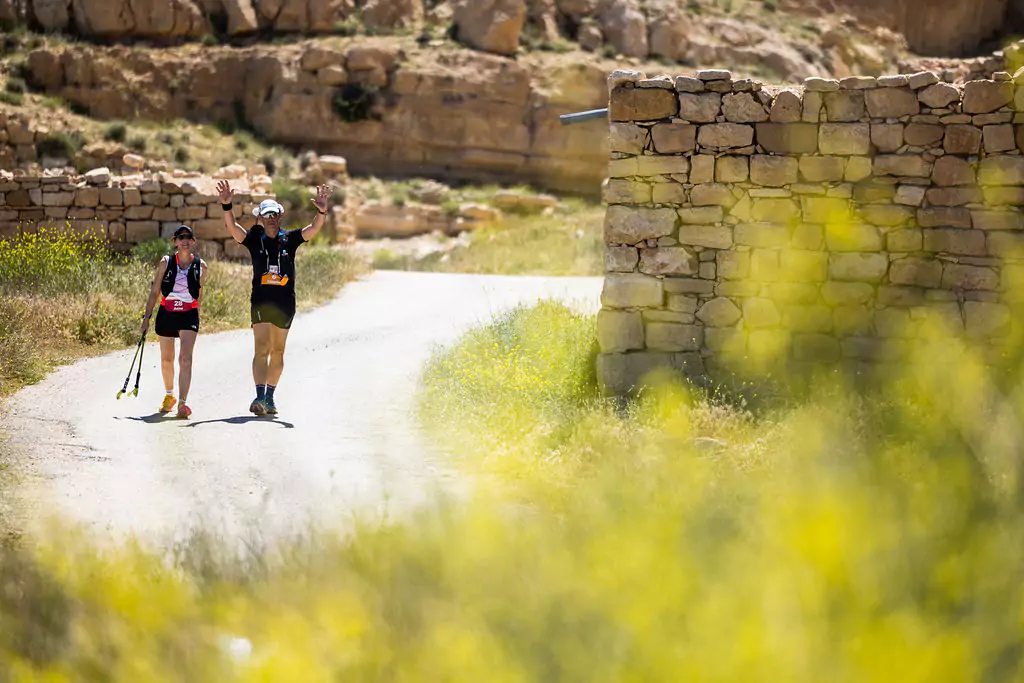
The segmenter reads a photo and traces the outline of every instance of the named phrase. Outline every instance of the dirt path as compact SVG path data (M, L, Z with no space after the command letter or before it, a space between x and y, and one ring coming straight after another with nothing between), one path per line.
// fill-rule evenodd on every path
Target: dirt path
M553 296L595 311L601 286L600 278L533 278L380 272L347 287L334 302L296 319L289 341L284 378L277 394L281 413L276 420L252 417L247 411L251 395L251 333L247 330L200 337L195 360L190 422L168 419L154 414L162 396L157 344L147 345L140 397L116 399L132 356L126 351L76 363L12 397L1 427L9 433L24 480L28 517L38 520L53 512L98 530L155 538L181 534L198 523L234 535L255 527L270 536L299 529L310 519L325 522L356 513L378 513L422 501L453 484L442 457L428 446L414 419L414 398L421 370L435 345L452 342L469 327L515 305Z

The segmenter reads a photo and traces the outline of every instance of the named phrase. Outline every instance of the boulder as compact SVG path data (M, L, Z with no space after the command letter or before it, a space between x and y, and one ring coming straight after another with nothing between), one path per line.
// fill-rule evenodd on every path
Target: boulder
M413 27L422 22L424 15L424 9L422 0L367 0L360 11L363 22L368 28L377 29L389 29L401 27Z
M682 61L686 56L689 49L690 37L694 31L693 23L687 14L681 10L678 3L668 0L656 0L648 3L647 7L649 31L649 51L651 56L664 58L674 61Z
M600 18L602 29L606 42L612 45L621 54L628 57L646 58L649 53L649 46L647 20L643 12L635 2L631 0L627 2L618 2L610 4L603 11Z
M459 40L477 49L498 54L511 55L518 49L519 39L526 17L526 6L524 0L461 0L455 11L454 17Z
M31 11L36 21L45 31L64 31L69 26L70 20L69 4L68 0L33 0Z

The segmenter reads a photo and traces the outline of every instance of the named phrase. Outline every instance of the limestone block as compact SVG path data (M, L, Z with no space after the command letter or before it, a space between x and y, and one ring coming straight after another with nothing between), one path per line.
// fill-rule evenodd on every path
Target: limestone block
M801 199L803 220L808 223L829 224L844 223L848 220L851 210L851 202L843 199L815 197L805 197Z
M728 123L719 123L701 126L698 135L698 144L702 147L719 149L740 148L752 145L754 137L754 127L747 125Z
M722 111L727 121L737 123L754 123L768 121L769 115L764 106L751 93L744 92L724 95L722 106Z
M874 311L874 325L877 336L885 338L907 338L915 336L915 331L909 310L897 308L887 308Z
M661 279L640 274L610 274L606 276L602 293L602 304L607 307L616 308L625 308L646 307L657 308L663 306L663 284Z
M1005 125L990 125L983 128L984 149L987 154L1010 151L1017 149L1017 144L1014 129L1012 125L1007 124Z
M792 338L792 352L795 360L805 362L822 362L829 363L837 361L841 356L839 342L831 336L823 334L794 334Z
M975 229L988 230L1019 230L1023 229L1021 213L1018 211L971 210L972 225Z
M610 206L606 213L604 226L606 242L610 244L623 244L634 245L646 240L671 235L675 228L677 213L670 208L658 209L650 209L621 206Z
M979 154L982 138L982 130L972 125L948 125L945 130L944 149L948 154L971 155Z
M894 176L927 178L931 176L933 165L918 155L877 155L874 160L874 169L877 174Z
M774 198L765 198L752 201L751 216L753 220L761 222L788 223L797 221L800 216L800 209L797 203L792 199Z
M607 246L605 249L605 270L608 272L633 272L638 264L639 258L639 252L635 247L627 246Z
M910 115L920 114L920 104L914 91L908 88L882 88L880 89L866 91L865 97L868 113L872 118L898 118Z
M803 96L802 121L809 123L818 123L821 119L821 114L824 102L823 94L819 92L805 91Z
M893 262L889 272L889 279L893 284L906 285L934 288L940 285L942 278L942 263L934 259L906 258Z
M734 240L737 245L755 247L783 247L789 243L790 231L787 226L764 223L738 224L734 229Z
M698 270L698 261L696 255L691 249L684 247L663 247L651 249L641 249L639 269L641 273L649 275L689 275L696 274Z
M926 188L922 186L910 185L900 185L894 198L896 204L915 207L921 206L925 199L926 195Z
M133 244L136 244L159 238L159 224L155 221L126 221L126 241Z
M870 302L875 297L875 290L870 284L855 282L826 282L822 287L821 293L824 300L830 306L856 305Z
M618 178L631 177L639 175L639 157L630 157L621 159L611 159L608 163L608 176L611 178Z
M650 121L668 118L676 115L679 110L679 102L675 93L661 89L646 89L625 87L619 86L612 91L610 99L610 116L612 121Z
M609 204L645 204L652 202L652 186L647 183L618 179L610 179L604 191L604 201Z
M671 182L667 183L657 183L653 185L652 201L656 204L683 204L689 201L688 193L685 187L678 183Z
M176 209L169 206L167 207L156 207L153 212L152 217L155 220L163 222L177 222L178 218Z
M823 333L832 331L832 310L824 305L789 305L784 308L782 323L784 327L792 332L803 333Z
M641 314L635 311L602 310L597 315L597 334L600 350L604 353L618 353L633 350L639 350L644 348L644 329Z
M98 188L92 187L80 188L75 191L74 202L74 206L85 207L95 207L99 205L100 201L100 193Z
M679 244L716 249L729 249L733 244L732 226L694 225L684 225L679 228L678 237Z
M803 181L814 183L827 182L841 182L844 178L846 163L846 157L824 156L804 156L799 159L799 170Z
M846 169L846 174L845 181L852 183L858 183L871 177L873 172L872 163L872 159L865 156L853 156L848 159Z
M691 164L690 181L694 185L713 182L715 174L715 157L711 155L703 154L691 157Z
M985 186L1015 186L1024 185L1024 157L1016 156L991 156L982 160L979 165L978 180L979 184Z
M42 196L42 205L45 207L67 207L73 204L75 197L75 193L71 192L44 192Z
M127 207L124 214L124 217L129 220L143 220L152 218L155 209L151 206L142 205Z
M854 222L850 223L845 221L829 221L825 229L827 246L830 251L837 252L866 252L881 251L883 247L882 235L877 227Z
M797 123L788 124L768 123L761 123L756 126L757 142L766 152L778 154L814 154L818 149L819 130L817 124Z
M696 317L708 327L730 327L740 320L742 314L740 310L729 298L719 297L710 300L703 304L696 313Z
M679 209L677 212L683 224L707 224L720 223L724 218L724 212L721 206L706 206L708 207L687 208Z
M204 219L195 221L192 226L198 239L221 240L226 239L230 239L231 235L224 223L223 219Z
M112 187L110 188L99 188L99 203L105 206L123 206L123 193L122 188Z
M944 253L973 256L986 256L986 233L982 231L949 228L924 229L924 250L937 253Z
M904 139L907 145L922 147L928 147L941 141L944 137L945 127L940 125L920 123L912 123L906 126L904 134Z
M919 209L917 215L917 222L923 228L934 227L972 228L972 220L970 211L960 207L932 207L925 209Z
M884 278L889 266L888 258L884 254L868 253L841 253L829 255L829 275L832 279L842 281L854 281L878 283Z
M779 280L781 274L779 254L779 250L775 249L756 249L751 252L751 280L761 282L771 282Z
M981 188L973 186L968 187L946 187L932 188L927 191L926 196L929 204L933 206L942 206L949 207L962 206L973 203L980 203L984 201L984 196Z
M1011 319L1010 310L1006 305L997 303L966 301L963 306L966 333L973 337L987 337L1001 334L1008 329Z
M695 185L692 189L690 194L692 204L697 207L708 206L718 206L729 208L733 206L737 201L727 185L708 183L710 184Z
M920 72L909 75L909 86L914 90L920 90L928 86L939 83L939 77L933 72Z
M986 290L993 291L999 288L999 277L995 269L991 268L952 263L947 263L942 271L941 285L944 289L963 290Z
M858 122L866 115L865 96L862 90L848 90L828 93L824 97L827 118L831 122Z
M919 100L926 106L935 109L947 107L951 104L960 100L960 93L958 89L952 85L945 83L939 83L927 87L920 91L918 95Z
M646 347L653 350L673 352L699 351L703 344L703 328L695 325L678 324L666 322L649 322L646 326Z
M866 124L827 123L820 126L819 139L819 149L822 154L829 155L867 155L870 151L871 140L870 135L870 126Z
M704 83L699 79L687 76L677 76L675 82L675 89L681 93L696 93L704 91Z
M873 318L873 311L866 306L859 305L836 307L832 312L832 324L834 333L843 337L855 335L863 335L871 333Z
M1011 103L1014 98L1014 89L1012 83L982 80L969 82L965 85L963 97L963 112L969 114L984 114L993 112Z
M756 155L751 158L750 171L751 182L759 185L771 187L780 187L798 182L798 162L795 158L779 156Z
M725 156L718 159L716 163L716 181L722 183L739 183L746 182L749 178L749 159L745 156Z
M900 253L921 251L923 244L923 237L921 229L897 229L886 233L886 247L889 252Z
M904 124L871 124L871 142L881 153L895 153L904 145Z
M796 249L787 249L780 252L780 279L789 282L817 282L826 280L827 270L827 254L822 252Z
M637 175L645 177L660 175L673 175L677 174L682 175L688 174L690 169L690 162L688 158L683 156L642 156L637 158Z
M125 188L123 191L123 202L126 207L142 205L142 196L140 190L136 188Z
M935 161L932 177L934 184L941 186L972 185L976 182L976 177L974 166L966 160L951 156L944 156Z
M717 93L704 93L696 94L685 93L678 95L679 113L679 118L694 123L714 123L721 112L722 102L722 96Z
M770 113L770 121L774 123L795 123L802 120L802 102L799 94L792 90L783 90L776 94L771 106Z
M648 136L648 129L631 123L611 123L609 137L610 151L636 155L642 153L646 147Z
M1024 188L1016 187L987 187L983 189L985 202L986 204L991 206L1024 205Z
M766 298L747 298L742 303L743 324L746 328L751 329L773 328L778 327L781 322L781 316L774 301Z
M672 154L692 152L696 146L697 127L691 124L675 123L659 123L651 128L651 134L654 150L659 154Z
M750 268L750 252L724 251L720 251L717 255L718 275L724 279L744 279L749 276Z

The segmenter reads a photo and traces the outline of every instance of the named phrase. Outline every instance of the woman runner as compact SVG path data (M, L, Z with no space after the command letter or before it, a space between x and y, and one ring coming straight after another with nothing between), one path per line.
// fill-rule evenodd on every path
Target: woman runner
M141 328L142 336L147 333L153 308L159 294L164 295L154 325L159 338L161 353L161 368L166 394L158 412L169 413L178 404L177 417L186 419L193 413L187 403L191 382L193 353L199 329L199 305L208 270L204 261L192 253L195 242L192 230L184 224L175 230L173 237L175 252L163 258L157 267ZM179 369L179 398L174 397L174 364L175 338L180 339Z

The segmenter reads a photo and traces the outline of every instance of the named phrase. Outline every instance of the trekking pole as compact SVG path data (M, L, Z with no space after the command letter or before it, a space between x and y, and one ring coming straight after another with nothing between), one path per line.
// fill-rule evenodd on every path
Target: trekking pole
M607 119L609 109L604 108L569 114L561 115L559 120L563 126L577 124L599 119Z
M138 366L135 384L132 394L135 398L138 396L141 373L142 369L146 335L143 334L140 344L139 364Z
M132 370L135 368L135 363L139 356L142 345L143 346L141 338L139 343L136 347L135 353L123 386L121 391L117 392L117 400L120 400L121 396L127 392Z

